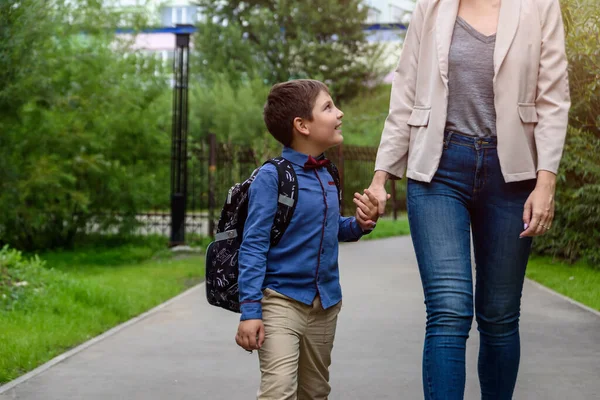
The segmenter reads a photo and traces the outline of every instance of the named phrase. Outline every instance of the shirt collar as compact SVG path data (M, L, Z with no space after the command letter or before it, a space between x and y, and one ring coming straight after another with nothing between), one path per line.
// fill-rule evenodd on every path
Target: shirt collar
M308 159L309 155L299 152L295 150L290 147L284 147L282 153L282 157L295 164L303 168ZM324 158L324 153L315 158L320 159Z

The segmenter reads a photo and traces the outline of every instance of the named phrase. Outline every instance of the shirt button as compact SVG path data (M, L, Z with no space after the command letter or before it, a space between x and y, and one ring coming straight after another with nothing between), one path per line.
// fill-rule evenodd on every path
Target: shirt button
M321 254L324 254L325 253L325 249L323 248L322 247Z

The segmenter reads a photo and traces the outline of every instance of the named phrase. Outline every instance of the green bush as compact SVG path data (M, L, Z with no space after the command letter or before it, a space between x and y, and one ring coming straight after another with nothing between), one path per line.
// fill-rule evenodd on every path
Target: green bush
M45 263L36 256L29 259L24 258L20 252L5 245L0 251L0 311L7 311L14 310L21 307L27 303L27 297L34 296L44 290L44 286L49 283L48 276L51 272L43 267Z
M534 240L534 249L537 253L561 257L573 262L581 258L586 259L590 264L600 267L600 165L596 157L600 152L600 140L590 132L569 128L566 146L558 178L556 198L556 213L552 229L543 236Z
M570 89L572 100L572 106L570 112L570 124L575 127L594 132L596 136L600 139L600 48L599 44L600 36L600 8L596 0L561 0L566 33L566 45L569 62L569 71Z
M391 85L387 84L383 84L372 88L364 88L362 93L354 99L340 107L344 113L343 126L344 144L361 146L376 147L379 145L384 124L389 111L389 106L391 89Z
M163 181L157 177L161 170L157 165L164 163L167 174L169 163L169 132L166 128L170 108L159 101L169 88L160 60L132 51L129 42L118 41L110 28L115 16L102 10L100 2L86 2L84 7L78 8L79 2L28 0L9 0L3 3L0 15L0 152L0 209L0 241L21 249L37 249L70 246L77 234L84 230L92 218L96 227L115 225L122 229L129 227L135 213L156 202L161 193L166 191ZM125 217L114 218L116 211Z
M190 108L190 133L193 139L204 139L208 133L215 133L218 141L224 143L232 143L243 145L260 146L267 138L271 138L263 121L263 109L270 87L259 79L247 80L236 84L231 82L227 74L212 74L210 80L201 80L192 84L190 91L190 104L194 105Z
M568 131L566 144L557 182L556 205L556 213L552 231L534 241L534 250L541 254L563 257L572 262L582 258L600 269L600 165L597 156L600 152L600 47L598 43L600 32L600 9L594 0L567 0L562 2L566 33L566 44L569 63L569 75L572 104L570 112L570 127Z

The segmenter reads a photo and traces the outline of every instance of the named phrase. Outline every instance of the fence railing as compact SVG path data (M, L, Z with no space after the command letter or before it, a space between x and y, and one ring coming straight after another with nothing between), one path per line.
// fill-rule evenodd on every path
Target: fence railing
M212 235L219 217L221 208L231 186L245 179L268 158L279 155L281 151L277 149L256 151L248 146L218 142L215 135L209 135L207 139L188 142L187 195L185 206L185 224L186 234L194 234L202 236ZM326 155L339 168L342 187L342 214L353 215L355 211L355 206L352 200L355 192L361 192L368 187L373 176L377 148L347 145L342 145L328 151ZM138 214L139 225L136 231L142 234L168 234L171 222L168 210L165 209ZM388 189L392 197L386 210L395 218L398 211L404 211L406 207L404 184L397 186L393 182Z

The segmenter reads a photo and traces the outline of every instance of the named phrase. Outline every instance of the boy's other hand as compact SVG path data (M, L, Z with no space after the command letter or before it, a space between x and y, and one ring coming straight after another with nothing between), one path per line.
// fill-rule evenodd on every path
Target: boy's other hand
M265 339L265 333L263 321L259 319L253 319L251 320L241 321L238 327L238 331L235 338L237 344L244 349L248 351L259 350L262 346Z
M379 201L369 189L365 189L364 194L355 193L353 201L357 205L356 218L358 223L364 231L371 230L375 227L375 224L379 217Z

